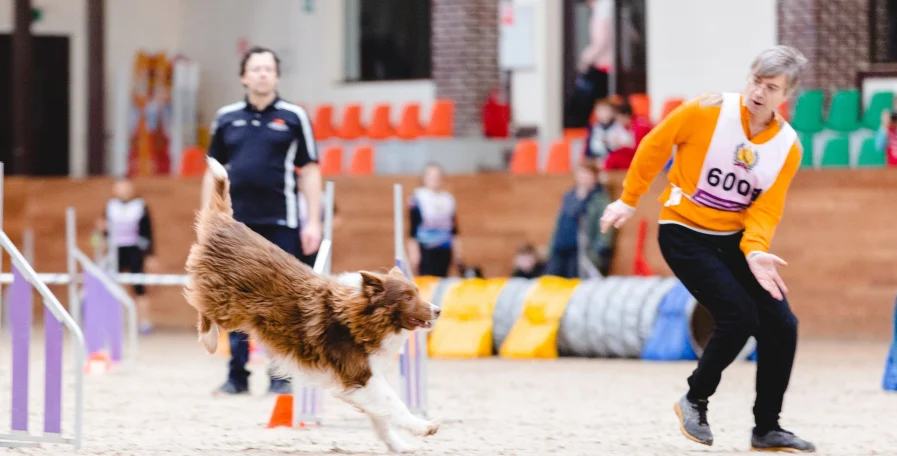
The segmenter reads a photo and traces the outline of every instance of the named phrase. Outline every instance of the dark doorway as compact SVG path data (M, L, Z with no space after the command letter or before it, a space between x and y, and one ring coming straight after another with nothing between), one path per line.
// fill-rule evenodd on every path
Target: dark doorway
M69 36L33 36L33 50L34 56L31 122L32 148L29 159L33 175L50 176L68 176L69 172L70 93L69 48ZM9 165L12 160L12 123L13 116L11 103L12 95L12 35L0 33L0 93L4 102L0 104L0 160ZM13 175L18 173L6 165L7 174Z
M646 47L647 43L646 22L646 0L612 0L614 5L615 27L615 72L609 93L621 95L625 98L634 93L647 93L647 80ZM565 106L564 113L569 109L569 98L573 90L575 80L578 73L576 66L582 51L589 43L589 25L591 14L591 6L587 0L564 0L564 68L563 77Z

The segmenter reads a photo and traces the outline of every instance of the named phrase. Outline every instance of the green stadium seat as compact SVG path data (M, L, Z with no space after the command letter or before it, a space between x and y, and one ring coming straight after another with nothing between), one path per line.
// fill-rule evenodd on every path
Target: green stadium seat
M886 159L884 151L876 150L875 140L874 136L866 139L862 142L862 147L858 156L857 165L859 167L884 167L886 163Z
M877 130L881 125L881 112L884 110L893 110L893 105L894 93L890 91L885 91L873 94L869 101L869 103L865 110L862 120L862 126L872 130Z
M800 142L803 149L801 167L813 167L814 163L814 155L813 153L814 149L813 145L814 139L812 134L798 132L798 137Z
M845 133L854 131L860 128L860 121L859 117L860 109L860 92L856 89L843 89L835 92L833 96L826 123L826 127L832 130Z
M793 116L790 123L797 131L807 133L816 133L824 129L825 125L823 118L823 91L818 89L803 91L796 99L794 105Z
M837 136L832 138L826 143L821 160L821 167L846 167L850 166L849 138L845 136Z

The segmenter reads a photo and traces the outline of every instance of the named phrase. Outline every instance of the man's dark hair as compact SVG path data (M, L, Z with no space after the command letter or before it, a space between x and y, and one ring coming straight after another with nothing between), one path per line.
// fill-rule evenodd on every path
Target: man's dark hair
M280 60L277 54L273 50L259 46L254 46L248 50L241 59L239 76L240 74L241 78L245 73L245 69L247 61L251 56L255 54L270 53L273 57L275 61L275 65L276 73L279 78L280 74Z

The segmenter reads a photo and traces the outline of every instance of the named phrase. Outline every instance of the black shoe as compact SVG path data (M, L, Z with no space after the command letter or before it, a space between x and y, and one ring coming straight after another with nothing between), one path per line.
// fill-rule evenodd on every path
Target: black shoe
M224 394L229 395L233 395L244 394L248 393L248 387L239 385L229 380L214 391L213 394L218 395Z
M271 379L271 381L268 392L272 394L292 394L292 388L291 384L289 380L275 379Z
M752 432L751 443L751 451L759 451L801 453L811 453L815 452L815 445L796 436L792 433L783 429L778 428L761 435L757 434L756 429Z
M707 410L708 400L701 400L694 402L690 401L685 395L674 405L674 409L680 421L680 429L683 435L695 442L710 446L713 442L713 436L707 418Z

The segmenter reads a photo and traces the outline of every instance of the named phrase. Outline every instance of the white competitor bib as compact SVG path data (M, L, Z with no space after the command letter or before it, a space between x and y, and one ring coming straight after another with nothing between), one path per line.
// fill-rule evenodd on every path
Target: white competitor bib
M723 101L718 121L704 160L696 191L687 198L699 205L725 211L741 211L749 207L758 196L775 182L798 135L789 124L785 123L775 137L762 144L752 143L747 137L742 126L740 94L727 92L723 97Z
M107 225L114 243L118 246L134 246L139 245L140 241L139 224L145 213L145 204L142 198L135 198L127 202L124 202L118 199L113 199L108 202L106 210Z

